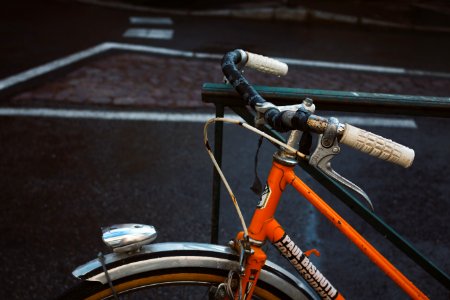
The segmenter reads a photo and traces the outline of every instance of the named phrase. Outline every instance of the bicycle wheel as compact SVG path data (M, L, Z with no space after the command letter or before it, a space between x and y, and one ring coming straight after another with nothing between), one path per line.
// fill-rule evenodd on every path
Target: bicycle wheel
M139 253L129 254L110 254L105 256L105 265L115 290L120 297L126 299L195 299L208 298L208 291L211 286L217 286L225 280L230 270L238 270L239 265L237 256L227 247L207 244L191 243L164 243L145 246ZM261 272L255 291L255 298L266 299L316 299L315 294L301 281L280 267L268 261ZM113 293L99 260L94 260L74 270L73 274L84 281L65 293L59 299L112 299Z

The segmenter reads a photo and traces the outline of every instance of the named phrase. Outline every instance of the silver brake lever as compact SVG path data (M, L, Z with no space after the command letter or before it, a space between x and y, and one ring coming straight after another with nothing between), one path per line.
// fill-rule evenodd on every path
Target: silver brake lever
M318 144L316 148L310 157L309 164L317 168L330 177L354 191L363 197L366 202L371 210L374 211L372 203L368 195L359 187L333 170L331 165L331 161L336 155L340 153L340 148L337 139L337 131L339 124L338 120L335 118L330 118L328 126L324 133L319 136Z

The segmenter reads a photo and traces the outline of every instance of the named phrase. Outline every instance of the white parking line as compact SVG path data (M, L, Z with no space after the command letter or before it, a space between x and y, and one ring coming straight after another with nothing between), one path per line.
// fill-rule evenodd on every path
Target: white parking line
M334 62L318 61L297 59L285 58L274 58L284 62L289 65L294 65L301 66L322 68L341 69L355 71L360 71L380 73L397 74L404 75L427 76L437 77L450 78L450 73L438 72L419 70L408 69L396 67L378 66L359 64L344 63Z
M96 46L85 50L53 61L48 63L28 70L6 78L0 81L0 91L4 89L22 82L29 80L33 78L50 72L66 66L79 61L96 55L102 53L111 49L111 45L108 43L103 43Z
M129 20L131 24L142 25L173 25L173 22L171 18L165 17L136 17L134 16L129 18Z
M42 108L0 108L0 116L5 117L33 117L56 118L94 119L105 120L134 121L178 122L185 122L202 123L209 119L214 117L214 114L200 113L151 112L131 111L85 110L62 109ZM336 116L340 121L349 123L354 125L363 126L410 128L414 129L417 128L416 122L411 119L381 118L368 118L344 116ZM226 117L242 120L241 118L234 114L227 114Z
M199 113L172 113L150 112L122 111L111 111L89 110L56 109L46 108L0 108L0 116L9 117L15 116L24 117L64 118L85 119L113 120L126 121L145 121L168 122L188 122L201 123L215 116L213 114ZM236 115L227 115L227 117L236 118Z
M386 127L407 128L417 128L416 122L412 119L407 119L385 118L364 117L345 116L337 117L341 123L348 123L357 126L381 127Z
M124 37L133 38L157 39L163 39L168 40L172 39L174 31L171 29L164 29L144 28L131 28L127 30L126 30L124 34L123 35Z
M299 59L283 58L275 58L284 62L289 65L294 65L312 67L326 68L341 69L361 71L376 72L384 73L401 74L406 74L406 69L402 68L381 66L377 66L358 64L342 63L321 61L303 60Z
M178 57L185 57L203 59L221 59L223 54L204 53L149 46L123 43L105 42L89 49L61 58L40 66L36 67L15 75L0 80L0 91L14 85L53 71L84 59L112 50L122 50L148 53ZM290 64L297 65L302 65L312 67L318 67L342 69L346 69L360 71L388 73L422 76L429 76L446 78L450 78L450 73L435 72L397 68L375 66L339 63L303 60L287 58L278 58L281 60Z

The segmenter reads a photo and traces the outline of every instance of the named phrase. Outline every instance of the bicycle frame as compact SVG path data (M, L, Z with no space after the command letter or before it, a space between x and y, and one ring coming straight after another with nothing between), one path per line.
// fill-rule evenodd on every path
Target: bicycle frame
M425 295L351 226L322 199L309 188L300 178L296 176L293 169L296 164L286 163L275 158L268 177L266 186L248 228L249 238L251 245L252 253L247 259L245 265L245 274L241 282L241 287L245 294L244 299L250 299L257 281L259 273L266 259L266 255L261 248L262 243L267 239L278 248L310 286L324 299L345 299L311 262L308 257L309 253L303 252L284 230L274 217L280 198L287 185L291 185L325 216L365 254L413 299L429 299ZM242 240L244 235L242 231L237 235L236 240Z

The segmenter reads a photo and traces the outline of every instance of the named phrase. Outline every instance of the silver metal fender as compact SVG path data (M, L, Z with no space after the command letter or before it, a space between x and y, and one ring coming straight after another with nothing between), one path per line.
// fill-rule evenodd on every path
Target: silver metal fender
M104 256L109 275L112 281L125 277L144 272L165 268L200 267L221 269L228 270L239 270L238 256L228 247L210 244L194 243L160 243L147 245L138 252L126 254L124 253L112 253ZM260 280L278 288L294 299L318 299L317 295L312 291L310 287L293 275L277 265L268 260L260 275ZM102 265L97 258L75 269L72 273L77 278L90 281L97 281L103 284L107 283L107 281Z

